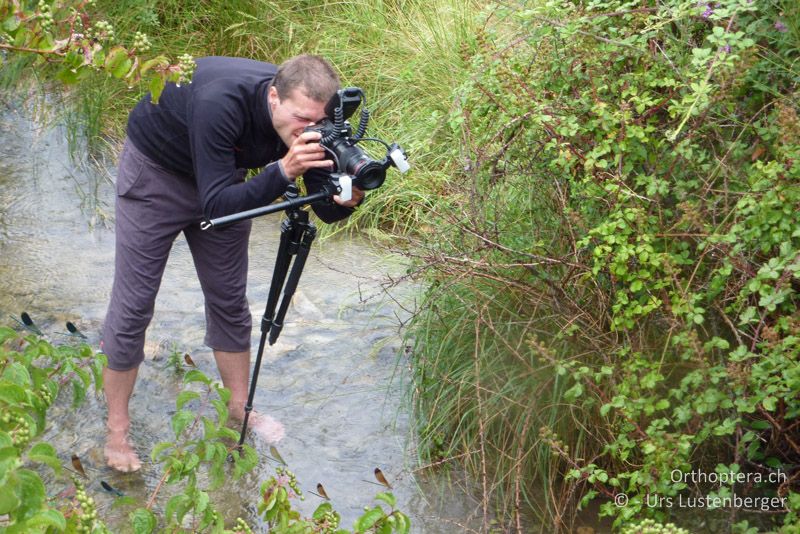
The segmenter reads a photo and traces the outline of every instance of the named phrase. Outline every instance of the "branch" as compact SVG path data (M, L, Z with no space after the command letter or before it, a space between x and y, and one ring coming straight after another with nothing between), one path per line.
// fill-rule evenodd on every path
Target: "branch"
M61 57L65 55L64 53L56 50L50 49L36 49L24 47L20 47L3 43L0 43L0 49L4 49L17 52L21 52L34 53L42 55L53 55Z

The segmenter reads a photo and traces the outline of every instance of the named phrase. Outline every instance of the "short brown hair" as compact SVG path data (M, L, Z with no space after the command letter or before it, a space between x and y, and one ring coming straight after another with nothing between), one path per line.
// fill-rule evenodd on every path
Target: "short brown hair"
M289 59L281 64L274 79L273 84L281 99L287 98L293 90L298 89L304 92L306 96L316 101L327 103L340 87L339 77L332 67L324 58L315 55L303 54Z

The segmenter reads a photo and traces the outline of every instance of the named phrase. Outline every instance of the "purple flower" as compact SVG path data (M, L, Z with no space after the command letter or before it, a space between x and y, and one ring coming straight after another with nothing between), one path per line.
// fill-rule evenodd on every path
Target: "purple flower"
M721 49L726 53L730 53L731 49L731 47L730 45L726 45Z
M787 31L788 30L787 26L781 21L779 20L775 22L774 27L777 31L782 32L782 33Z
M713 13L713 9L711 3L704 4L702 3L698 3L698 7L703 7L703 5L705 6L705 10L704 11L701 15L704 19L708 19Z

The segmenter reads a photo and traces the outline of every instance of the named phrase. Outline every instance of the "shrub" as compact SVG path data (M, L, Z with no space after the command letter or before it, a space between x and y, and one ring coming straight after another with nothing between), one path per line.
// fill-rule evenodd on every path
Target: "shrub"
M601 498L601 512L622 524L639 515L667 519L676 509L646 506L647 495L774 495L783 500L772 511L788 511L797 482L800 440L798 291L800 287L800 141L797 124L799 7L793 2L732 0L704 2L669 0L654 4L620 1L553 1L496 5L486 9L487 29L478 35L479 53L472 58L472 79L461 88L460 106L450 117L451 128L462 133L461 172L435 214L436 234L420 241L421 257L430 286L423 311L416 319L416 387L423 443L432 456L466 455L482 478L485 498L495 488L513 513L523 503L564 528L578 505ZM761 474L761 484L704 486L669 477L672 470ZM615 506L612 498L623 493L630 499L625 506ZM542 486L548 490L544 504L533 497Z

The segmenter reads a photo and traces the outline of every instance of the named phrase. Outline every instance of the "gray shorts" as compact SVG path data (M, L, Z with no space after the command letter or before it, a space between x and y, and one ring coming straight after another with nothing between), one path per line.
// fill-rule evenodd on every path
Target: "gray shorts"
M206 345L216 350L235 352L247 351L250 347L251 317L246 297L246 285L248 262L248 244L251 221L243 221L221 229L202 231L199 224L203 218L195 182L190 178L171 173L142 154L130 141L126 140L120 159L117 186L115 234L116 238L115 271L111 297L102 335L103 352L107 355L109 368L121 371L137 367L144 359L145 331L153 315L155 299L173 242L181 231L186 237L205 299Z

